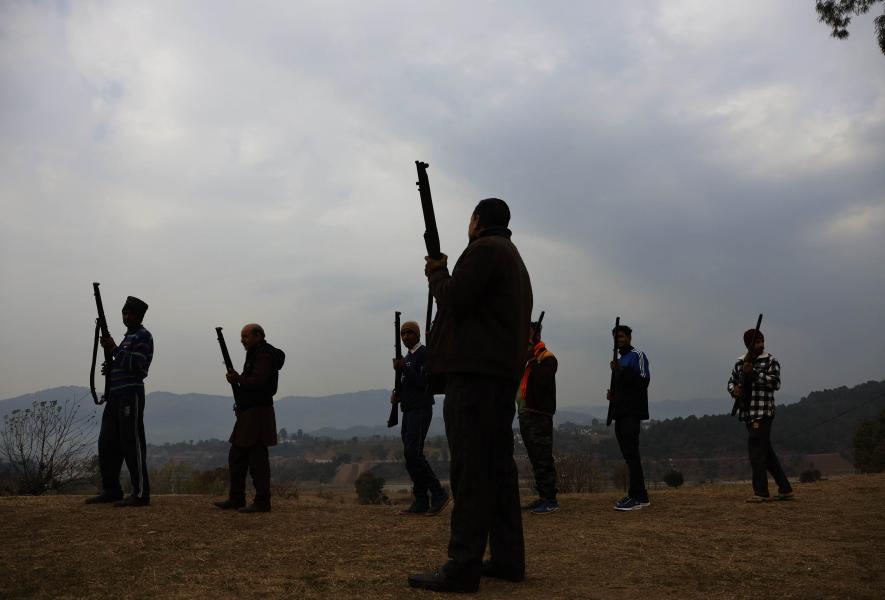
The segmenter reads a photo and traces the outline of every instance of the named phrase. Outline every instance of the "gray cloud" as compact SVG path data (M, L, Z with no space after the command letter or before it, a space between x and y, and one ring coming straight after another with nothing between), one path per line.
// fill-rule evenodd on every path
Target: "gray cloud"
M880 232L885 221L885 73L862 25L846 42L831 40L811 8L785 2L712 3L687 0L612 8L608 3L352 4L345 9L309 2L252 5L133 3L7 4L0 8L0 172L2 315L0 397L85 380L93 316L90 281L101 280L109 308L134 293L152 304L147 323L157 339L157 358L148 384L154 389L225 393L212 327L222 324L233 338L244 321L259 320L291 359L280 387L284 394L319 394L388 386L392 310L423 320L422 231L413 160L428 160L444 250L455 257L465 245L467 215L477 199L495 194L511 202L514 237L533 275L537 311L547 310L546 337L561 360L561 404L602 404L611 323L617 314L635 326L635 342L652 357L653 399L718 395L740 345L740 333L763 311L769 347L784 364L785 390L791 394L883 376L885 249Z

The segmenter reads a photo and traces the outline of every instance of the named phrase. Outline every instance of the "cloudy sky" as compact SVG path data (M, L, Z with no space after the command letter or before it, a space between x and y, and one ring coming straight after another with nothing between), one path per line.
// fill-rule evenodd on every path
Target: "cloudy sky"
M423 232L414 161L427 160L444 252L455 258L464 248L470 210L481 197L500 196L511 204L513 237L531 273L537 312L546 309L545 338L560 360L560 405L602 405L615 315L634 327L634 342L651 357L652 400L723 396L729 369L742 349L740 335L762 311L768 347L782 362L785 394L800 396L814 390L885 377L885 60L875 44L870 17L856 18L847 41L832 40L809 0L722 2L671 0L635 3L587 2L3 2L0 6L0 329L0 399L59 385L87 385L94 317L91 282L99 280L117 340L124 329L116 316L127 293L150 303L146 323L157 343L148 391L226 393L214 327L224 325L237 365L243 360L237 330L248 320L264 324L270 341L288 352L280 393L319 395L391 386L394 309L424 321Z

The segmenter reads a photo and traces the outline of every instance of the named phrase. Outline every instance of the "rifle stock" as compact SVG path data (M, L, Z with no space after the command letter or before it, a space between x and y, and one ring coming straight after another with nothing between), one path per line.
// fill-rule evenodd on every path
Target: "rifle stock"
M217 338L219 344L223 359L226 368L226 372L235 371L232 362L222 331L222 327L215 327ZM236 411L237 395L237 385L230 383L235 402L234 411Z
M387 423L387 427L395 427L398 423L399 408L398 404L400 400L399 397L401 389L401 369L395 369L395 378L394 391L397 401L391 403L390 412ZM395 310L395 358L398 360L402 359L402 345L400 333L401 325L401 312Z
M752 376L742 375L741 380L741 394L739 398L735 398L730 416L735 416L741 408L745 412L749 412L750 403L752 395ZM751 342L750 347L747 352L747 359L754 350L756 341L760 331L763 314L759 314Z
M618 370L612 370L611 374L609 390L612 398L609 402L606 422L606 426L610 426L613 420L613 404L618 400L617 396ZM615 327L613 331L613 361L617 362L618 358L617 335L617 329L619 326L620 318L619 315L616 319Z
M104 391L100 400L97 395L95 384L95 371L97 356L97 350L99 342L99 337L110 336L102 301L101 294L99 289L100 283L92 282L97 311L97 316L95 328L92 364L90 372L90 390L93 400L96 405L100 405L106 401L110 394L110 382L113 358L112 351L103 347L104 360L103 364L105 371L104 375L105 381Z

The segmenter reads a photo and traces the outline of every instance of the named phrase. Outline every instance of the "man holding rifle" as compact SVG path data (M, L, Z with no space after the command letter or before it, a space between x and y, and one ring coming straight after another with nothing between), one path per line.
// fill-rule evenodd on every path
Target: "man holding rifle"
M241 342L246 351L246 358L241 375L231 368L226 375L227 382L235 387L235 405L236 420L230 439L229 463L230 487L228 500L213 503L220 509L237 509L243 513L271 512L270 471L268 448L277 444L277 436L273 397L277 392L279 372L285 361L285 353L266 342L264 329L258 324L252 323L244 326L241 332ZM246 507L245 484L247 472L251 473L255 494L254 502Z
M102 477L103 493L87 499L87 503L113 503L119 507L135 507L150 506L150 497L144 425L144 411L145 403L144 380L147 375L152 360L154 347L152 334L141 324L149 305L135 297L129 295L122 309L122 320L127 329L124 337L119 347L110 335L101 335L100 344L111 356L111 363L102 365L102 373L110 373L109 392L103 413L98 443L99 463ZM120 470L124 461L129 471L132 489L131 496L124 499L119 480Z
M401 512L405 515L426 515L430 516L439 514L449 502L449 496L441 485L423 453L425 439L432 419L434 399L429 389L425 369L425 364L427 349L420 342L420 327L416 321L407 321L401 325L400 336L408 352L402 359L394 359L393 367L399 374L399 394L394 390L391 397L391 402L399 402L402 412L402 423L401 432L406 468L413 483L413 493L414 499L410 507Z
M771 473L778 487L777 500L789 500L793 498L793 490L781 467L770 441L772 424L775 413L774 394L780 387L780 364L771 354L765 352L764 336L758 327L745 331L743 339L747 352L737 360L726 387L739 406L739 420L745 422L748 433L748 450L752 471L753 496L746 501L756 503L770 500L767 472Z
M515 410L514 399L523 370L532 308L532 291L529 276L508 228L511 213L505 201L491 197L478 203L468 225L469 242L450 275L445 255L426 257L425 273L439 309L428 343L427 370L445 376L444 416L451 457L450 469L454 506L450 524L449 561L437 571L409 576L410 586L442 592L476 592L482 575L521 582L525 575L524 545L512 426ZM482 563L487 543L490 548L490 561Z
M641 420L649 420L648 395L647 391L650 381L649 364L646 355L632 346L632 329L626 325L619 324L612 330L619 358L611 361L610 366L613 373L614 389L608 390L608 399L610 403L610 413L615 423L615 434L628 469L629 479L628 495L616 503L614 509L621 511L630 511L640 509L650 504L647 490L645 484L639 449L639 437L641 429Z

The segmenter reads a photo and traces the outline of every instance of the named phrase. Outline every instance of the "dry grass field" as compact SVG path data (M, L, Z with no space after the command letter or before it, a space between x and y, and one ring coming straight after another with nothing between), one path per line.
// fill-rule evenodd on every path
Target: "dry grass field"
M357 506L329 496L303 495L297 500L276 499L272 514L243 515L211 508L211 498L198 496L158 496L148 509L127 509L82 504L83 497L0 497L0 598L429 598L437 595L408 589L405 575L443 563L449 518L399 517L396 506ZM522 585L483 579L481 597L523 599L578 598L620 599L695 598L883 598L885 591L885 475L845 477L797 487L796 501L747 505L748 485L689 487L652 493L652 507L627 514L612 511L612 494L564 495L560 512L543 517L525 517L528 578Z

